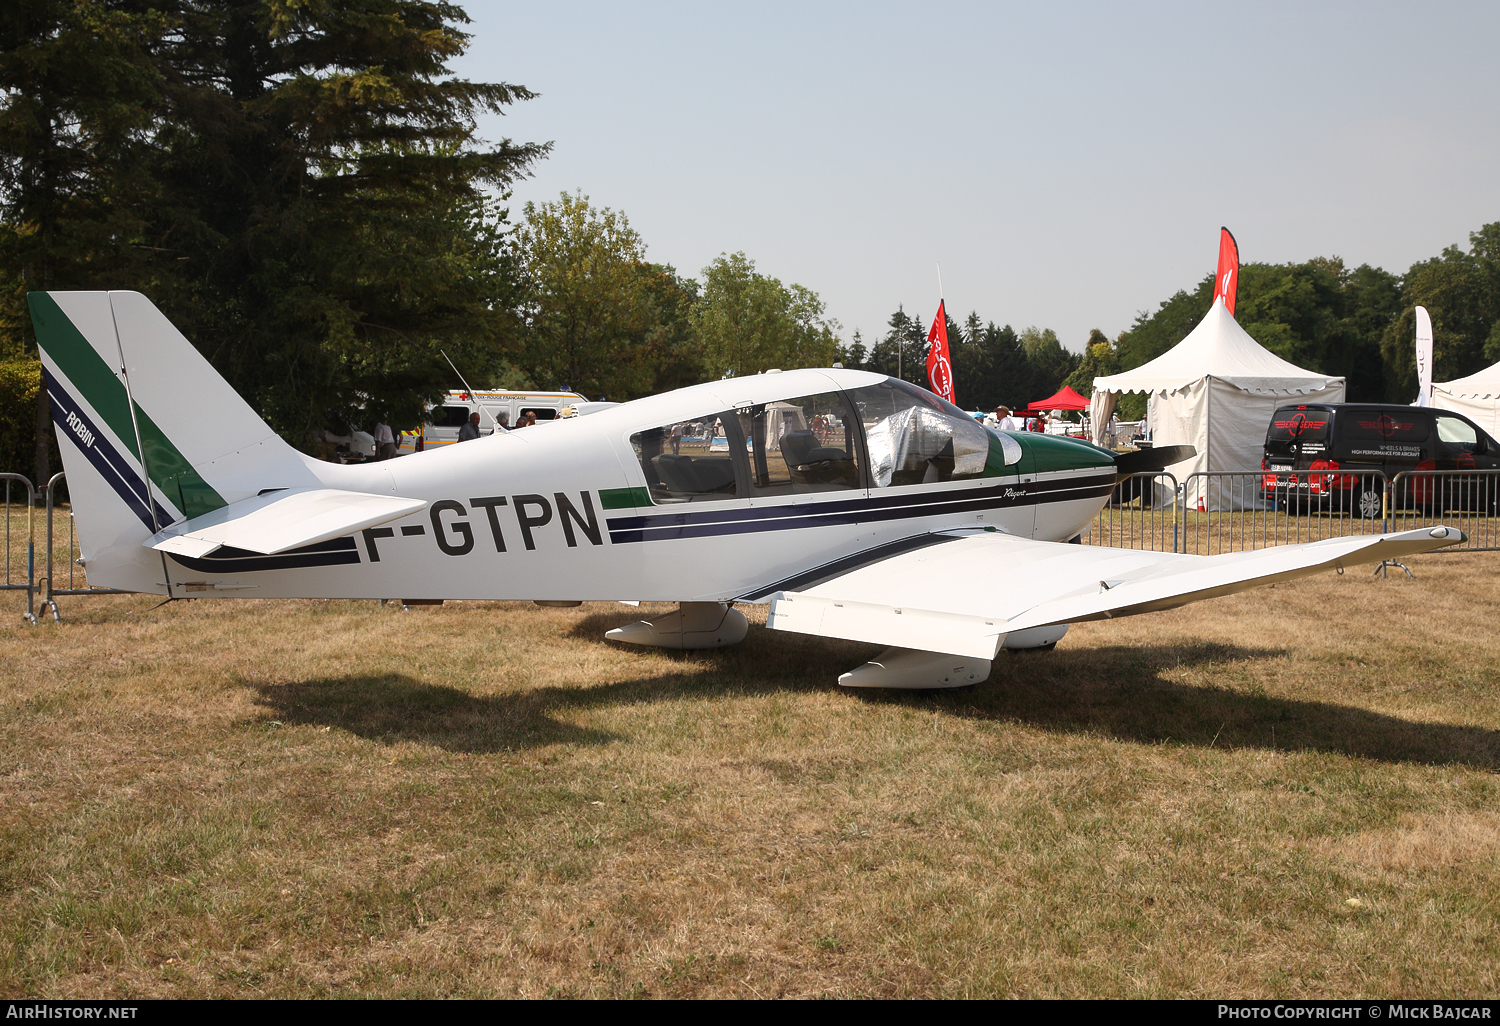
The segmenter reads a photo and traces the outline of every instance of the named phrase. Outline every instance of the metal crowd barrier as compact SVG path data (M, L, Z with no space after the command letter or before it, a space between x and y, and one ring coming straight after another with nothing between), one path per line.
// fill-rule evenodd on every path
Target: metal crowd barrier
M55 597L101 594L124 594L123 590L86 586L86 574L80 572L76 561L78 550L72 514L68 513L67 550L62 556L66 563L65 587L57 587L59 575L57 568L59 539L55 527L57 486L65 480L65 473L58 473L49 480L43 493L46 522L46 535L40 563L37 558L35 514L38 508L37 490L25 476L0 472L0 480L5 481L5 578L0 590L25 591L27 607L22 617L30 624L38 624L38 615L50 611L55 622L61 619ZM15 523L19 518L17 503L13 496L17 485L25 486L26 519L23 580L19 569L23 554L17 550L21 540Z
M50 479L45 489L45 506L47 521L46 555L44 565L45 575L37 580L36 586L42 593L41 609L52 613L54 621L60 622L60 615L55 596L78 596L98 594L120 594L127 593L119 589L87 586L85 572L82 583L77 579L78 553L74 520L71 509L67 517L68 528L65 587L56 588L57 569L55 561L54 511L57 485L65 480L66 472L59 472Z
M1118 548L1177 551L1178 539L1178 505L1179 484L1174 475L1164 471L1133 473L1118 483L1108 503L1095 520L1086 539L1087 543Z
M1084 540L1089 544L1208 555L1365 534L1393 532L1440 524L1461 528L1469 538L1464 544L1442 548L1439 552L1500 550L1500 470L1443 470L1402 472L1390 478L1379 472L1346 473L1335 470L1297 473L1293 479L1281 480L1269 472L1202 472L1189 475L1180 485L1168 474L1136 474L1122 479L1108 505L1097 516Z
M1466 533L1468 541L1460 545L1447 547L1437 551L1500 551L1500 470L1445 470L1441 471L1410 471L1399 473L1390 482L1391 530L1405 530L1440 524L1457 527Z
M1381 473L1302 473L1285 482L1266 472L1213 472L1191 474L1184 482L1182 552L1207 555L1388 531L1388 479Z
M22 617L31 624L38 622L34 610L36 589L35 584L35 557L34 514L36 491L30 480L20 474L0 473L0 477L5 483L5 580L0 590L26 591L26 610ZM25 485L26 521L25 577L24 584L17 580L16 565L18 559L13 538L13 523L16 518L12 496L14 484Z

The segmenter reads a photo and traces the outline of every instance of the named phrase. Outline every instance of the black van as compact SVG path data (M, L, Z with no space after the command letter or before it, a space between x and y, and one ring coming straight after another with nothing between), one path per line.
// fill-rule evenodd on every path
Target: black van
M1291 507L1331 507L1369 518L1381 516L1384 480L1404 471L1500 470L1500 445L1466 417L1445 410L1394 405L1362 404L1297 404L1280 407L1271 418L1264 447L1262 490L1266 499ZM1471 477L1407 477L1392 497L1398 505L1480 509L1494 514L1500 489L1500 476L1478 475Z

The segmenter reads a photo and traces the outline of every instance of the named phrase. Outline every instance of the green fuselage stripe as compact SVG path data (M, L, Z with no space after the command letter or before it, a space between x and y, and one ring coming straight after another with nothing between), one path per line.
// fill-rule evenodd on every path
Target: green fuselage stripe
M602 508L606 510L648 507L652 505L647 489L638 487L633 488L603 489L599 491Z
M125 386L47 292L30 292L28 298L38 344L55 363L68 383L77 390L137 460L141 458L130 413L130 405ZM224 499L207 483L138 403L135 407L150 476L163 495L187 517L193 517L227 505Z

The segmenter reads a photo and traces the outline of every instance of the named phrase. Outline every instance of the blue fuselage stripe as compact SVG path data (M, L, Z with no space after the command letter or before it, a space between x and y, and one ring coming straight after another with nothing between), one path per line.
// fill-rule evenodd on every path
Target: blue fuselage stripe
M58 434L69 438L93 465L148 530L157 530L146 502L147 491L141 478L109 441L100 429L84 412L81 406L43 366L44 383L53 407L54 423ZM67 421L70 414L92 438L87 442L80 438ZM157 504L156 508L162 527L176 519Z
M706 537L846 524L870 523L1040 504L1084 498L1102 498L1112 492L1116 476L1112 473L1044 482L1012 483L939 496L929 493L869 500L851 500L714 511L672 513L663 515L608 518L607 523L614 544L677 538Z

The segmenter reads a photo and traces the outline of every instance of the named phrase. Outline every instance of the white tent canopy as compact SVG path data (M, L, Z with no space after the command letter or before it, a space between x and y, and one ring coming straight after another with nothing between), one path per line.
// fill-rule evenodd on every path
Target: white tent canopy
M1108 423L1121 392L1140 392L1149 394L1147 428L1155 445L1190 444L1197 449L1196 457L1167 468L1181 482L1194 472L1259 471L1267 428L1274 410L1290 401L1344 402L1346 379L1301 369L1260 346L1234 319L1219 299L1204 318L1177 346L1139 368L1094 380L1091 408L1092 430L1096 444L1103 444Z
M1500 362L1468 377L1432 385L1432 406L1463 414L1486 430L1493 437L1500 437Z

